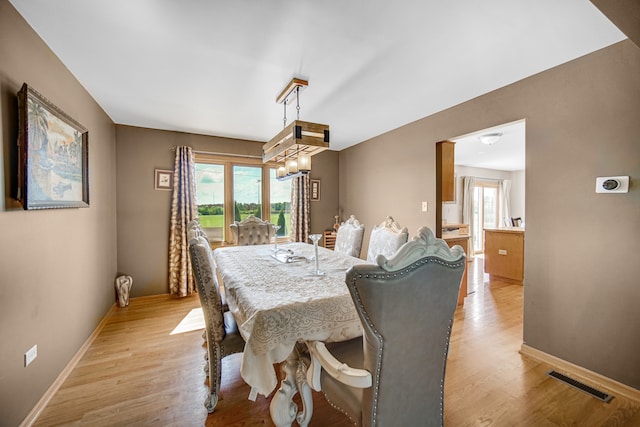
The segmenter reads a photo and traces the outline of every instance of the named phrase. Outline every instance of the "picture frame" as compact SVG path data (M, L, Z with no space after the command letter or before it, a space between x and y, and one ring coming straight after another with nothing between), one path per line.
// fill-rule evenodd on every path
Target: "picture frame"
M313 201L319 201L320 199L320 180L318 179L311 179L310 182L310 200Z
M172 190L173 186L173 170L155 169L154 180L154 186L155 190Z
M18 178L16 199L21 202L25 210L64 208L80 208L89 207L88 135L87 129L26 83L25 82L17 95L18 101Z

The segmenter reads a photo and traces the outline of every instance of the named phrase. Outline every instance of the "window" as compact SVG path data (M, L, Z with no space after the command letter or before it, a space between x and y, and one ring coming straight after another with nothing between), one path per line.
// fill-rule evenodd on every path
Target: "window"
M224 208L224 165L218 164L210 164L196 163L196 202L198 206L198 213L200 222L203 229L205 229L210 240L220 242L224 240L225 233Z
M258 159L196 154L196 198L200 223L213 244L232 243L229 225L235 221L241 221L251 214L281 226L278 232L279 240L288 239L290 232L291 181L277 181L275 165L264 164Z
M289 236L290 232L291 186L291 180L279 181L276 178L276 168L270 168L270 222L279 226L277 236Z
M498 183L494 182L481 182L476 181L474 192L474 211L473 215L474 227L474 234L473 239L475 252L479 253L483 252L484 247L483 230L486 227L492 228L498 226L499 211L498 192Z
M241 221L252 214L258 218L262 218L261 196L262 190L262 168L253 166L243 166L233 165L233 189L234 211L234 221Z

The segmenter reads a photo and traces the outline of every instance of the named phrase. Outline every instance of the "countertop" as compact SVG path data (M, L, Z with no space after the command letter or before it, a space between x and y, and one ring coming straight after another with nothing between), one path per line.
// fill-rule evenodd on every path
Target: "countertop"
M523 233L525 232L525 228L521 227L494 227L496 228L489 227L485 227L484 230L487 231L493 232L514 233Z

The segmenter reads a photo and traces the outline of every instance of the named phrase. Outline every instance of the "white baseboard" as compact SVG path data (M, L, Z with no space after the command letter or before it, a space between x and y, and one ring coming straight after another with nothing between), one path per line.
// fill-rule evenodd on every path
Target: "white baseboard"
M111 314L118 307L117 303L113 305L101 321L93 332L87 339L48 389L20 425L20 427L28 427L32 426L51 399L61 386L89 348L98 335L104 327Z
M575 379L600 389L614 396L621 396L640 403L640 390L636 389L594 372L524 344L522 344L520 351L522 355L550 365L555 369Z

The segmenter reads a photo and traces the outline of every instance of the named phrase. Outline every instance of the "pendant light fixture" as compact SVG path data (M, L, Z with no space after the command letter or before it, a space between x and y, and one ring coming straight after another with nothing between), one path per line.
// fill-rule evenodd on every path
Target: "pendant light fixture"
M280 164L276 174L278 179L286 179L303 174L308 174L311 169L311 156L329 148L329 126L300 120L300 111L299 94L302 88L308 86L308 82L294 77L276 99L277 103L284 105L284 129L263 146L263 163L275 162ZM295 96L296 101L297 119L287 126L286 110L289 100Z

